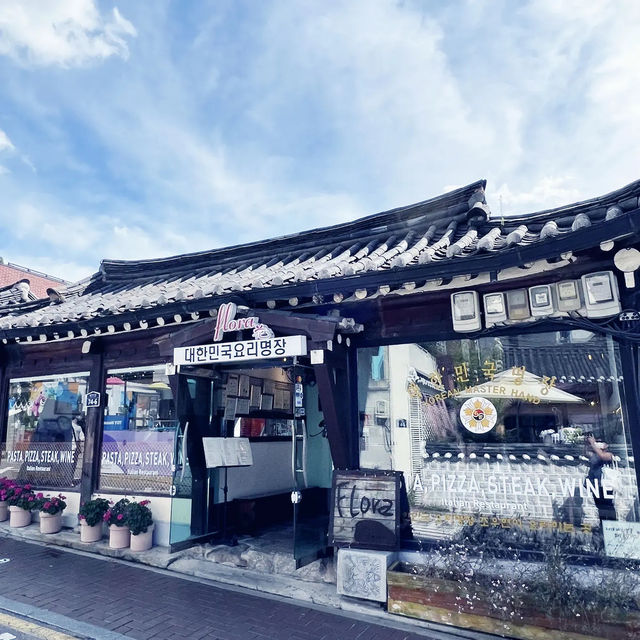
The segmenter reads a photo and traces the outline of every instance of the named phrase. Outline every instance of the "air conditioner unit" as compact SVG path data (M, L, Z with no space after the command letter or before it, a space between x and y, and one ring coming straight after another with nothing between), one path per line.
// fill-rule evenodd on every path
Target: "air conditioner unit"
M388 417L389 413L388 408L388 401L384 400L378 400L375 404L375 413L376 417L381 417L383 418Z

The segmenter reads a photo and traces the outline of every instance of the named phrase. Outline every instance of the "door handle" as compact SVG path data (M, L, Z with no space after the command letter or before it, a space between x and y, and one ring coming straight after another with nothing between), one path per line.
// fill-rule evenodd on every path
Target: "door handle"
M182 449L182 466L180 480L182 481L184 477L185 469L187 465L188 460L187 453L187 439L189 424L188 420L185 425L185 429L183 434Z

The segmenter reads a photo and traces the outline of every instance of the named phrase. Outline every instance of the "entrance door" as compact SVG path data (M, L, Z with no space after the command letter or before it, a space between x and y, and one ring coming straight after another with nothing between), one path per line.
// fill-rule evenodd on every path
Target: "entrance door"
M212 506L217 476L213 476L210 484L210 475L215 474L206 467L202 438L220 435L213 416L215 384L214 378L190 374L186 375L180 374L177 381L178 390L176 403L177 407L178 425L175 442L170 541L173 549L179 548L207 538L216 532L216 510Z
M294 431L292 437L292 455L293 475L296 485L295 490L292 494L294 526L294 556L297 569L321 557L325 557L328 550L329 501L332 472L330 449L324 428L323 417L318 405L317 386L305 384L303 387L301 378L295 377L295 410Z

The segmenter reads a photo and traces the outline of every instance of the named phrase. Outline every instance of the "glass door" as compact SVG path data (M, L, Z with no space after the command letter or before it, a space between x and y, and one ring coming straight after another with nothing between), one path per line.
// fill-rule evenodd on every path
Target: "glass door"
M296 485L292 494L294 529L294 556L297 569L327 554L328 547L329 500L332 472L331 457L321 412L318 403L317 389L314 384L305 383L303 371L300 367L294 367L294 427L292 437L292 470Z
M178 427L176 431L174 447L174 458L170 536L171 547L180 546L199 540L215 532L216 519L210 516L210 508L215 492L216 477L210 478L216 471L210 471L206 466L202 438L220 435L213 419L215 382L212 371L211 377L187 374L177 375L177 407Z

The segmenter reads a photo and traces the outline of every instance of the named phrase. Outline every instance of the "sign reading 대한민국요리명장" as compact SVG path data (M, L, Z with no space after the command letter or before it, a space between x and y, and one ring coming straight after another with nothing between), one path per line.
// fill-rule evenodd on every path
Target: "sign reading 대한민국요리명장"
M175 348L173 365L186 365L242 361L247 360L290 357L307 354L306 337L300 335L280 337L276 338L273 332L266 324L260 323L258 316L249 316L236 318L237 308L234 303L224 303L219 308L213 337L215 344L201 345ZM220 343L226 332L236 332L252 329L253 340L238 341L226 343Z
M232 362L262 359L291 357L307 354L307 347L306 336L297 335L257 340L252 340L174 348L174 365L188 365L227 362Z

